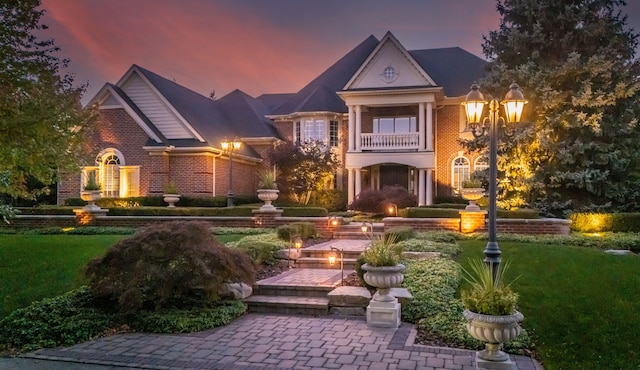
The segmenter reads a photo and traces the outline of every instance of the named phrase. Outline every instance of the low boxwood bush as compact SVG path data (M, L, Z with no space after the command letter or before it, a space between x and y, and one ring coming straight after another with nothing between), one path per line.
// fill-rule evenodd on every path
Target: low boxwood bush
M322 207L282 207L283 212L282 216L285 217L327 217L328 213L327 209Z
M384 233L384 239L387 240L392 239L396 243L415 237L415 231L409 227L399 226L391 228Z
M230 242L226 244L227 247L245 251L252 259L255 264L272 264L276 262L277 256L277 251L281 249L285 249L289 247L288 241L284 241L278 237L277 233L270 231L272 232L253 235L248 235L235 242Z
M182 207L170 208L165 206L166 207L122 208L110 208L108 214L110 216L197 216L220 217L249 217L253 216L252 212L252 208L247 207L209 208L204 207L186 208Z
M136 228L124 227L108 227L86 226L80 226L76 227L53 227L22 230L20 233L34 235L58 235L62 234L73 235L130 235L136 233Z
M540 218L538 210L532 209L522 209L508 210L498 209L496 213L498 218L509 219L535 219Z
M314 224L309 222L295 222L289 224L280 226L276 228L276 233L280 239L286 241L290 241L292 237L297 236L304 240L315 237L317 234L317 232Z
M188 308L219 299L224 282L242 282L252 285L254 281L255 271L249 256L244 252L228 248L218 242L210 231L209 224L201 222L175 221L147 227L139 231L130 238L118 241L103 257L93 260L88 264L86 274L93 295L122 312L133 312L143 310L156 310L170 308Z
M406 240L397 243L402 247L404 251L411 252L437 252L449 257L454 257L461 253L462 250L457 243L446 243L423 239L418 237Z
M640 232L640 213L573 213L570 217L572 230L585 233L616 232Z
M442 208L432 208L414 207L410 207L405 210L406 214L404 217L411 218L459 218L460 216L458 209Z

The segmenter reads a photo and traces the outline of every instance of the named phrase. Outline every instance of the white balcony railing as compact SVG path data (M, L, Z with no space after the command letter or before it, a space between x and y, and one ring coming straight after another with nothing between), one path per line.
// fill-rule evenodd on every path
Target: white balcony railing
M398 150L419 149L419 133L387 134L361 133L361 150Z

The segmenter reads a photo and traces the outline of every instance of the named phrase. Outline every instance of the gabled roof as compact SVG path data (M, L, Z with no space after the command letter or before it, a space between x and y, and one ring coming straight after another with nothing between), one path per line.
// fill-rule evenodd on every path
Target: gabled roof
M431 49L408 51L420 65L435 81L439 86L443 87L445 95L451 97L465 95L469 90L472 83L476 81L486 73L487 61L476 56L459 47Z
M272 122L264 116L269 113L269 108L264 104L239 90L234 91L215 101L180 85L144 68L134 64L118 83L122 84L131 73L139 73L165 101L202 139L167 139L157 127L144 114L119 86L108 83L92 101L98 101L100 96L109 92L122 102L128 111L136 116L139 123L148 133L159 139L159 141L149 141L148 146L159 146L172 145L176 147L212 147L219 148L221 143L224 139L245 138L249 137L281 139ZM241 148L240 153L252 157L261 158L250 146L245 145Z
M256 99L261 102L267 106L270 113L276 108L281 105L289 99L296 94L292 93L280 93L278 94L263 94L257 97Z
M313 112L320 111L327 112L346 113L348 110L343 100L339 98L336 94L348 81L378 44L379 42L374 36L370 36L339 60L289 99L273 111L271 115L286 115L299 112ZM335 98L327 96L328 93L336 97Z

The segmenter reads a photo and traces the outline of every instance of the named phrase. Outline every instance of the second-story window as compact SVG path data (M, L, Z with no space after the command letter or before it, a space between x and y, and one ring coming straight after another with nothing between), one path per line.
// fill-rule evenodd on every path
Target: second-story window
M331 147L335 147L339 145L339 126L338 121L333 121L333 120L329 122L329 144Z
M413 133L417 132L416 117L377 117L373 119L373 133Z

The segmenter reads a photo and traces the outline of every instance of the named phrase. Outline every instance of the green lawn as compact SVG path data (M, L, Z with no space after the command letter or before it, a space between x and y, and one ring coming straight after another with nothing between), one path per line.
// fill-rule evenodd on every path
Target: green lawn
M17 308L26 307L32 302L47 297L55 297L83 284L83 276L82 269L91 258L102 255L108 247L126 236L117 235L21 235L0 234L0 296L2 300L0 307L0 318L4 317Z
M563 369L640 369L640 359L640 257L607 255L595 249L560 246L537 245L530 243L502 242L500 246L503 260L508 259L512 261L510 274L512 278L520 275L512 287L520 294L519 306L525 317L524 325L533 336L540 358L546 370ZM464 251L459 260L466 267L468 258L481 257L486 241L460 241Z

